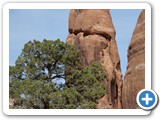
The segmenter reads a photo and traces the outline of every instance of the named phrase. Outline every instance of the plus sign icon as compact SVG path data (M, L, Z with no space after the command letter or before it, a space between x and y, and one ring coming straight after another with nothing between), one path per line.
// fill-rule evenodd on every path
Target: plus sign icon
M155 107L157 103L158 99L157 101L157 94L152 90L148 90L144 89L140 91L137 95L137 102L140 107L145 110L149 110Z

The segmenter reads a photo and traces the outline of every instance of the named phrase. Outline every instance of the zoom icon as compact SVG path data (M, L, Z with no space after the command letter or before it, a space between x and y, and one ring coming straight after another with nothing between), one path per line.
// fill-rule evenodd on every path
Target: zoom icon
M158 100L157 95L153 90L150 90L144 89L140 91L137 95L137 103L141 108L145 110L149 110L153 109L156 105Z

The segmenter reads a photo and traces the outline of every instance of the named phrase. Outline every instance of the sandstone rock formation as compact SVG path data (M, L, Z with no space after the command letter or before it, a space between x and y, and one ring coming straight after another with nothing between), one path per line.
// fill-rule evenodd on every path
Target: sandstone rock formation
M134 31L131 41L129 45L128 52L128 63L127 70L125 74L123 87L122 94L122 98L123 108L130 109L136 109L138 106L136 102L136 98L137 94L140 90L145 88L145 11L143 10L140 14L135 28Z
M81 58L82 62L86 65L90 64L93 61L99 61L106 71L107 73L107 79L105 80L106 86L106 93L104 97L100 99L98 105L97 103L97 108L122 108L122 103L121 99L122 95L121 90L122 92L122 76L120 66L120 61L116 43L115 38L115 31L110 14L110 10L88 10L90 9L84 10L80 10L76 9L78 10L72 10L70 11L69 20L69 34L67 38L67 43L74 45L80 50L81 54Z

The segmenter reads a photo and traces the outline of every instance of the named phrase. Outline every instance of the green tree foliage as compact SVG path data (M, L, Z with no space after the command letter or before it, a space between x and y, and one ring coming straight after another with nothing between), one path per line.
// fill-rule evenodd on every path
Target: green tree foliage
M97 100L103 96L105 92L105 87L103 81L106 75L100 64L98 62L94 62L88 66L83 66L79 59L79 51L74 48L74 47L62 42L59 39L54 41L52 40L44 40L42 43L36 40L30 41L24 45L22 52L16 61L15 66L10 66L9 72L10 82L9 86L10 98L15 99L15 104L10 108L39 109L65 109L96 108ZM62 80L66 80L64 84L59 84ZM58 82L54 82L54 80L58 80Z
M67 76L66 84L68 87L72 87L76 88L77 92L80 93L83 98L83 101L81 101L81 106L78 107L81 108L96 108L96 104L97 100L103 96L104 96L105 91L105 87L104 78L106 78L106 73L98 62L93 62L88 66L84 66L80 68L82 69L73 69L71 74Z

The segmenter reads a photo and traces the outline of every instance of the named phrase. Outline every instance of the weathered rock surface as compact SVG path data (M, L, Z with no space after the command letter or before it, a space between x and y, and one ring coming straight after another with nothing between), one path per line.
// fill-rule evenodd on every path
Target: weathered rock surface
M127 70L125 74L123 87L122 94L122 98L123 108L130 109L136 109L138 106L136 102L136 98L137 94L140 90L145 88L145 11L143 10L140 14L135 28L133 34L131 41L128 48L128 63Z
M120 66L120 61L117 47L115 39L115 31L110 14L110 10L100 10L96 9L98 10L72 10L70 11L69 22L69 34L67 38L67 43L74 45L80 50L81 54L81 59L85 65L89 64L93 61L99 61L106 71L107 73L107 78L105 81L107 90L105 96L99 100L98 99L99 103L97 104L97 108L122 108L122 76Z
M9 106L12 106L10 107L14 106L15 102L15 100L11 98L9 98Z

